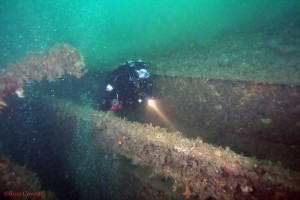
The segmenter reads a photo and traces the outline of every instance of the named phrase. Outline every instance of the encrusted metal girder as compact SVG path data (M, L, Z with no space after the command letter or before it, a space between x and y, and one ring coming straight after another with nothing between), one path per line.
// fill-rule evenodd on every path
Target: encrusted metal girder
M109 148L113 148L116 152L133 160L134 163L151 167L154 172L174 179L175 183L173 187L174 192L179 187L185 187L185 192L183 193L186 197L197 196L201 198L213 197L219 199L300 199L300 177L299 173L287 170L278 166L274 166L266 162L246 157L239 155L228 149L213 146L205 143L199 138L194 140L183 137L181 133L177 132L171 132L165 129L147 124L133 123L126 120L115 117L106 113L83 107L77 105L63 100L47 101L47 104L55 111L57 118L62 122L67 124L70 117L75 118L79 121L82 120L88 116L94 126L93 136L97 139L97 135L101 135L101 145L105 145Z

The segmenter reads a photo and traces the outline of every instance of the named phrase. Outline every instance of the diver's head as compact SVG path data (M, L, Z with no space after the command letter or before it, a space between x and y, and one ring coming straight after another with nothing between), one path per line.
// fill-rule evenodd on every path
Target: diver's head
M137 73L139 78L142 79L149 78L150 77L150 73L145 69L141 69L139 70L135 70Z

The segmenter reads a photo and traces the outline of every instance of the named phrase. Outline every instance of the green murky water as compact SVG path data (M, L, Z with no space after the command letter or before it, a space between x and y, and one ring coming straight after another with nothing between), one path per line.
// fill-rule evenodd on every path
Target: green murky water
M262 81L268 81L269 74L277 73L271 81L279 79L298 83L299 68L300 4L299 0L243 0L180 0L176 1L170 0L157 1L147 0L99 0L83 1L61 0L57 1L49 0L14 1L2 0L0 10L0 22L1 26L0 37L1 41L0 50L0 68L5 68L8 63L13 63L24 56L29 50L40 50L46 47L50 47L57 43L68 43L79 49L84 55L90 69L110 69L127 59L141 57L152 63L154 73L176 75L197 75L212 78L244 79L249 80L257 78ZM260 78L256 76L262 74Z

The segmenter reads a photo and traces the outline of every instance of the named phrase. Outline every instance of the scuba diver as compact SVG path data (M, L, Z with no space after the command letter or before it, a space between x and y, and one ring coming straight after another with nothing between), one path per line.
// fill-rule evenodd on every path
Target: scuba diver
M121 109L128 106L142 104L147 100L152 98L152 81L150 77L150 73L148 71L149 66L144 62L140 59L136 61L130 60L122 64L115 70L110 73L106 82L100 106L101 110L111 110L113 111Z

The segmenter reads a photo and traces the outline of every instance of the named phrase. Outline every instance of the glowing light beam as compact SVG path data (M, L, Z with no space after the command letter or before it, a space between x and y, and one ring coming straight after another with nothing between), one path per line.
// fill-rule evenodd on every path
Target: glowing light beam
M149 99L148 102L148 106L152 108L153 108L156 113L168 127L172 130L177 130L175 126L168 118L159 108L156 101L152 99Z

